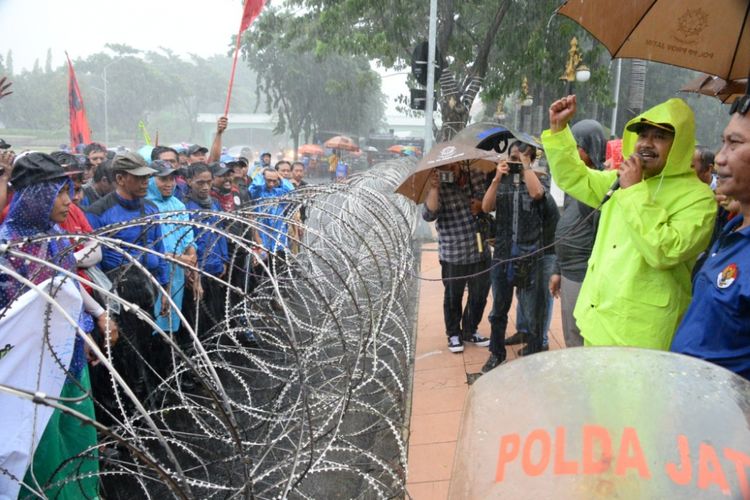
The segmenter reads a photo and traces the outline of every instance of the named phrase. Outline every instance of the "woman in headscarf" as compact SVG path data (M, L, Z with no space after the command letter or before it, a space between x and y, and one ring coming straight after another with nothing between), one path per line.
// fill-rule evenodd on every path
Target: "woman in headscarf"
M75 273L76 264L72 248L67 238L28 241L18 244L19 240L62 234L58 225L67 217L72 195L72 184L66 171L50 156L40 153L29 153L16 161L11 181L15 193L7 216L0 228L0 241L10 244L13 249ZM28 466L23 483L35 491L41 491L48 497L67 499L98 496L98 465L95 429L76 418L55 409L49 419ZM67 373L59 396L75 403L63 403L93 419L94 407L90 394L90 383L83 340L78 335L71 341L73 353L69 365L58 367ZM95 316L102 331L111 332L114 342L117 329L102 309L76 281L75 285L81 293L83 304L81 309L67 312L72 318L78 318L78 324L84 332L90 332L94 326L90 316ZM51 266L21 257L0 254L0 268L14 271L37 285L59 274ZM5 272L0 275L0 315L4 315L15 301L28 291L28 287ZM23 485L18 498L37 496ZM4 334L0 330L0 343Z

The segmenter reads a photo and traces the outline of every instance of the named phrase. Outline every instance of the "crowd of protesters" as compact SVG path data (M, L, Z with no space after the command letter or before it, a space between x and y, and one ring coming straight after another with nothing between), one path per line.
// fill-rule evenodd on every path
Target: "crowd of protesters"
M289 204L274 203L274 198L306 185L304 164L282 161L270 166L270 155L264 155L249 174L252 158L229 156L221 151L221 136L228 122L221 117L211 149L196 144L182 150L164 146L153 147L148 158L129 151L114 152L97 143L87 144L80 155L58 150L50 154L28 151L16 155L4 140L0 145L0 240L19 243L18 250L41 261L0 255L0 263L6 271L0 274L0 315L4 315L29 288L15 273L37 285L57 274L58 267L82 277L80 289L83 307L78 324L104 352L110 348L114 366L142 404L154 406L158 383L173 372L171 343L189 349L193 344L182 317L201 339L225 318L228 302L235 303L242 298L222 283L243 287L248 295L264 279L281 274L292 243L286 221ZM118 411L135 412L135 401L126 401L123 408L117 407L108 372L78 337L72 367L64 367L76 378L75 391L63 395L73 397L93 393L94 399L86 399L92 419L96 400L96 418L104 423L117 421ZM71 443L58 439L68 449L62 461L86 450L97 439L94 433ZM86 234L101 230L115 245L74 238L42 239L46 236ZM51 480L55 470L44 470L34 457L34 472L42 484ZM86 283L108 284L122 303L94 290ZM231 224L228 215L242 210L241 219L257 221L257 225ZM240 341L251 348L257 342L248 324ZM243 251L227 235L241 236L248 244ZM130 222L146 217L159 218L159 224ZM161 333L139 311L148 311ZM119 307L128 303L139 307Z
M485 177L465 164L446 165L431 175L422 218L436 222L444 293L444 319L449 351L462 353L465 343L489 347L490 355L481 372L491 370L506 361L506 345L527 344L517 354L524 356L547 350L552 296L561 298L565 346L628 346L668 350L708 360L750 379L750 226L750 115L750 95L736 99L717 154L695 143L694 113L684 101L671 98L627 122L620 149L625 158L606 158L609 149L601 124L587 118L569 126L576 114L575 95L555 101L549 110L550 128L541 135L541 145L518 141L508 146L508 159L498 163L495 174ZM477 328L485 309L491 284L490 338L481 335ZM550 176L566 194L561 215L550 194ZM508 313L515 292L517 299L516 332L506 338ZM491 235L485 234L487 213L494 213ZM463 304L464 291L468 288L468 300Z

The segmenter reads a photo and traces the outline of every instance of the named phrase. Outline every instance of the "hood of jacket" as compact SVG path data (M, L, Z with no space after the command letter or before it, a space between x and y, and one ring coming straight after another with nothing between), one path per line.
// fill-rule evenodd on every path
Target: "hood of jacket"
M602 125L594 119L585 119L578 122L571 127L571 131L576 141L577 145L583 149L589 157L597 170L603 170L605 161L607 140Z
M622 153L624 158L629 157L634 151L636 142L639 134L626 130L630 125L639 122L644 119L657 123L668 123L674 128L675 132L674 140L668 155L665 167L660 175L653 178L681 175L692 172L691 163L695 147L695 121L693 112L683 99L673 98L653 107L632 119L627 123L623 134Z
M149 179L149 184L146 199L152 201L158 208L160 212L179 210L186 210L184 205L174 194L174 190L172 195L168 197L164 197L158 188L155 180L153 177Z

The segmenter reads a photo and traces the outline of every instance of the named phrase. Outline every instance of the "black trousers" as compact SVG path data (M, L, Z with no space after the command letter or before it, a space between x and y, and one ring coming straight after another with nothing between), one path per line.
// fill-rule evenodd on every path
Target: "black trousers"
M483 316L490 285L490 277L487 271L490 264L490 257L476 263L468 264L454 264L441 261L441 275L444 287L443 311L446 333L447 337L458 336L466 339L475 332ZM465 307L463 303L463 294L468 285L468 299ZM478 273L482 273L471 278L467 277Z

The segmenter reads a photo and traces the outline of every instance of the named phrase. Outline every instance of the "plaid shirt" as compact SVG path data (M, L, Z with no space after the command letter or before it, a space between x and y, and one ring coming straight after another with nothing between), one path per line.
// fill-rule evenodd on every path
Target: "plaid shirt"
M430 222L435 221L438 234L439 252L440 261L456 264L469 264L478 262L487 255L488 249L484 248L483 253L479 253L476 235L478 231L477 222L470 209L471 198L481 201L485 193L485 175L479 172L470 171L471 187L467 181L462 187L458 182L452 184L440 183L439 188L439 206L436 212L431 211L424 204L422 216L424 220Z

